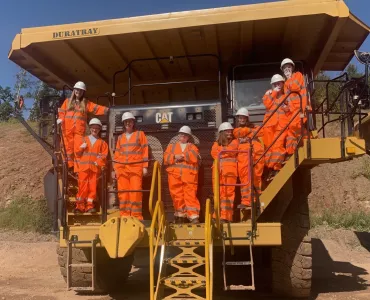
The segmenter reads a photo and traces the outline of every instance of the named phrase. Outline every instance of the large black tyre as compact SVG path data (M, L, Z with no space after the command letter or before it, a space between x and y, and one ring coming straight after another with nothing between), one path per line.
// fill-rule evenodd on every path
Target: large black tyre
M127 257L115 259L111 259L108 255L105 249L99 248L97 250L97 287L99 292L110 292L115 291L122 286L129 276L133 260L133 255ZM91 267L76 267L72 269L72 286L81 287L86 287L91 286L92 275L91 275ZM72 263L86 263L91 262L91 249L84 249L72 248ZM58 246L57 248L58 260L58 265L59 263L61 273L65 281L67 281L67 248L62 248Z
M292 200L284 214L282 220L282 246L273 248L272 251L272 287L274 292L286 297L305 298L310 297L312 276L312 249L311 240L308 234L310 224L309 220L308 195L310 188L302 187L306 184L310 187L310 170L298 170L293 182L294 190Z

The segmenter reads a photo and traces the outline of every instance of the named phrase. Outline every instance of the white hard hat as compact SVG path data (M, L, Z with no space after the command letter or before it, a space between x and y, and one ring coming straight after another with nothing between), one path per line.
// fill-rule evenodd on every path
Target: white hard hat
M283 82L285 81L283 77L279 74L276 74L272 76L271 80L271 84L278 82Z
M86 91L86 86L84 82L80 81L78 81L74 86L75 89L80 89Z
M282 70L284 65L287 64L292 64L294 68L295 64L294 63L291 59L288 58L285 58L281 63L281 70Z
M94 125L98 125L102 127L102 125L101 121L97 118L92 118L89 123L89 126Z
M191 128L188 126L182 126L179 131L179 133L184 133L190 135L191 135Z
M122 118L122 122L129 119L134 119L135 121L135 119L134 115L130 112L125 112L124 114L123 112Z
M228 122L224 122L219 126L218 131L219 133L226 130L233 130L233 126Z
M240 116L238 115L249 117L249 112L247 108L243 107L241 108L237 111L236 116Z

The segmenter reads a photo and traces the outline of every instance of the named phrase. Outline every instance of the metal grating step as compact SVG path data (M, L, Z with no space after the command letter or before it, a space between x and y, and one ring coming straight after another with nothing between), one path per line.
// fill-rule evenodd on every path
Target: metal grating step
M181 285L188 284L186 285L199 284L206 284L206 282L205 277L170 277L168 278L162 279L163 282L168 285L172 284L173 285Z
M203 240L172 240L174 241L169 241L168 244L170 246L185 246L183 247L190 246L203 246L205 245L205 241Z
M234 291L243 290L255 290L255 287L253 286L236 285L235 285L231 285L226 287L226 290Z

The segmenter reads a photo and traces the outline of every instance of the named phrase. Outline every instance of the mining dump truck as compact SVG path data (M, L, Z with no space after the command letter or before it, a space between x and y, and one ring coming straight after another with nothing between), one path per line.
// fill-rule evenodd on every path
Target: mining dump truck
M326 82L326 86L340 81L341 87L335 99L324 98L317 107L312 100L312 113L301 107L299 114L307 113L312 121L301 126L312 133L306 138L300 137L300 145L293 156L286 160L282 169L265 187L252 208L251 217L246 219L236 213L234 223L220 224L219 161L211 158L210 149L217 136L217 127L224 121L234 122L234 114L241 106L249 109L252 122L263 127L264 106L261 98L270 86L269 81L272 75L280 72L280 61L289 56L304 75L310 99L315 92L315 77L320 70L343 71L369 33L369 27L351 13L342 0L293 0L268 3L183 12L25 29L15 36L8 58L53 88L63 91L62 97L48 97L41 102L40 134L32 133L51 155L53 167L45 177L45 193L54 218L54 227L59 233L58 261L68 289L79 291L110 291L124 286L136 253L145 251L151 279L143 278L143 284L150 285L150 299L217 299L219 291L245 291L259 289L258 273L263 269L264 284L269 281L272 291L286 296L309 297L312 274L312 248L308 232L310 224L307 198L311 189L311 169L319 164L345 161L366 154L365 140L353 132L353 123L365 117L346 77ZM97 213L74 214L72 210L76 193L76 181L61 158L64 151L56 121L58 108L66 97L71 86L81 79L88 85L88 99L110 107L109 115L101 118L103 125L101 136L110 146L109 163L99 179L99 208ZM143 222L131 217L121 217L117 205L118 187L112 175L112 160L117 138L123 131L121 117L124 111L131 111L136 118L137 127L146 133L150 147L150 176L144 179ZM168 190L166 173L163 167L163 152L183 125L191 126L193 140L200 150L201 160L198 194L201 205L201 224L173 224L173 205ZM339 120L342 134L338 137L318 137L333 120ZM212 187L212 165L216 181ZM322 120L321 125L316 125L316 120Z

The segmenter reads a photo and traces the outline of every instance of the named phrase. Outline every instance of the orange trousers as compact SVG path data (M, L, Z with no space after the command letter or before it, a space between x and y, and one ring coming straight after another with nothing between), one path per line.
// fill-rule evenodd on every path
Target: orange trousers
M185 182L182 180L180 175L168 174L168 178L169 188L171 196L175 210L175 216L180 217L186 217L191 220L199 217L200 205L196 195L197 191L197 184Z
M131 216L135 217L140 220L143 220L142 211L142 192L119 192L118 196L120 203L120 216ZM142 174L135 173L131 172L125 172L118 175L118 190L122 191L127 190L142 190Z
M277 127L273 126L270 126L272 127L267 127L263 129L263 141L265 150L268 146L270 146L273 141L274 137L275 129Z
M80 171L78 174L78 192L76 196L76 208L84 212L85 211L94 208L97 194L98 177L97 173L90 170L85 171Z
M241 186L241 203L247 206L251 206L252 193L251 188L249 172L249 167L247 166L245 167L239 168L239 178L241 183L246 184L243 186ZM255 193L261 194L262 184L262 175L264 167L264 161L262 158L254 168L254 177L253 179L254 183ZM257 198L255 194L254 200L255 202Z
M83 136L78 134L72 133L67 131L62 133L63 136L63 140L67 158L64 157L64 161L67 161L69 169L70 168L75 166L74 171L77 172L78 170L78 166L75 162L75 149L79 149L79 146L82 144ZM60 146L63 147L63 145ZM64 149L61 150L64 151Z
M288 131L286 130L285 130L276 141L270 149L268 153L267 152L266 162L266 166L271 169L276 170L280 170L285 159L286 151L285 143L288 135ZM278 128L277 128L274 134L274 139L279 135L282 129Z
M235 195L235 186L220 186L220 218L223 219L230 221L233 221L233 210ZM220 177L220 185L225 184L236 184L237 180L237 174L222 174L221 172Z
M294 154L295 151L298 146L298 141L302 133L300 121L298 122L293 122L289 128L287 136L286 147L287 153L290 155ZM308 137L308 133L306 128L306 124L304 122L303 139L309 138Z

